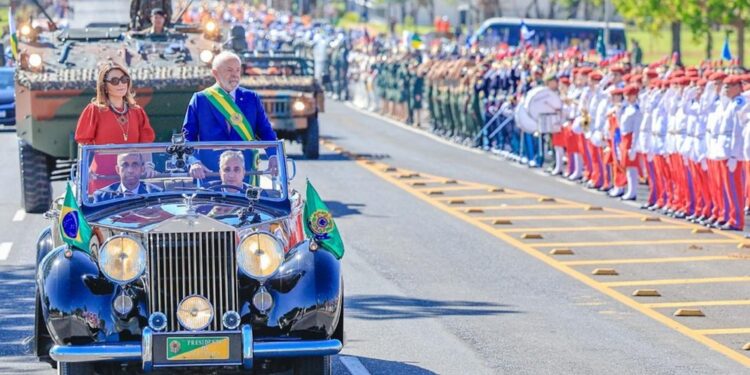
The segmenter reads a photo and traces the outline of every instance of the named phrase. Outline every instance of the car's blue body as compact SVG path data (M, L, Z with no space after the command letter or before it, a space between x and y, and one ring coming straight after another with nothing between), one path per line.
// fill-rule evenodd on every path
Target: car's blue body
M14 77L15 68L7 67L0 67L0 125L6 126L15 125L16 122L15 115L16 110L15 105L15 100Z
M227 365L248 368L253 366L253 361L287 357L325 356L337 353L343 346L343 290L340 262L328 251L318 251L301 233L302 200L296 192L290 192L285 199L274 202L258 201L254 207L259 219L254 224L238 219L238 213L249 204L245 197L217 195L197 196L186 203L184 196L163 194L98 206L82 204L81 208L102 244L107 237L125 232L144 236L149 259L145 274L132 282L124 284L111 281L100 271L96 250L89 253L60 245L56 238L55 221L38 239L36 351L41 360L63 362L128 362L147 371L155 367L176 365L195 366ZM161 266L170 270L170 285L185 286L179 278L193 278L189 271L180 273L180 265L192 264L183 258L198 251L198 237L231 232L235 228L237 241L242 231L262 231L283 236L289 245L284 263L274 275L262 282L248 276L235 267L235 277L203 276L206 284L229 279L218 294L236 297L235 307L241 318L240 327L228 329L220 323L199 331L189 331L172 322L161 333L149 327L149 316L153 313L151 293L160 298L168 292L151 290ZM217 336L232 336L232 350L242 350L241 358L233 355L229 360L168 363L158 360L155 342L174 335ZM157 254L152 241L160 236L180 236L173 231L160 235L160 227L176 225L188 221L198 229L194 233L185 227L185 236L194 235L193 242L178 242L183 246L171 245L170 251L182 251L182 255ZM234 264L221 254L235 257L234 248L224 249L218 244L210 257L194 256L191 261L205 258L207 263L201 270L218 271L228 268L210 268L209 258ZM113 311L113 299L125 290L132 299L134 307L124 316ZM259 311L251 301L262 285L273 298L273 305L266 311ZM212 233L203 229L208 227L224 229ZM234 243L231 234L224 243ZM286 163L282 151L279 163ZM285 172L281 179L287 184ZM225 214L211 216L220 211Z

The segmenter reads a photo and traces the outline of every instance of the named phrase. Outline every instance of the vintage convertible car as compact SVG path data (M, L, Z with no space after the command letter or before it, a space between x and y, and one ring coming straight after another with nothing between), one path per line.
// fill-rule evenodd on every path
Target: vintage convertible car
M59 198L47 215L52 224L38 238L35 346L37 356L67 374L166 371L179 367L191 373L204 371L291 372L297 374L330 373L330 356L339 352L343 345L343 288L340 263L333 255L305 237L302 216L304 200L288 183L296 172L293 161L285 158L283 142L251 142L185 143L177 139L167 144L83 146L70 184L85 223L75 222L68 206ZM88 249L73 248L62 240L72 224L81 229L86 222L92 229ZM199 161L210 170L203 179L192 179L188 173L190 165ZM155 169L146 179L144 170Z

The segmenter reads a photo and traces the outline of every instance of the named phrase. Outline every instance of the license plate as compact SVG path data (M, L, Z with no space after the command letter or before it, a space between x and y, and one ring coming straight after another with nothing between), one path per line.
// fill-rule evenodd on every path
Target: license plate
M7 112L4 110L0 110L0 117L3 118L7 117Z
M166 341L166 356L168 361L216 360L225 360L229 359L230 353L230 341L229 337L168 337Z

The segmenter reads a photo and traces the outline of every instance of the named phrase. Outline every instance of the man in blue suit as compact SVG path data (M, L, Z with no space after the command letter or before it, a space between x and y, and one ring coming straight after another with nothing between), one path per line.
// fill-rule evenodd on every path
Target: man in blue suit
M145 171L145 162L142 154L136 153L126 153L117 155L117 163L115 167L116 172L120 177L120 182L114 183L94 192L94 202L102 202L116 198L137 196L152 193L160 192L161 189L152 184L142 182L141 177Z
M242 70L241 60L238 55L228 51L223 51L214 57L212 64L212 74L216 80L215 88L223 94L229 96L249 124L253 140L266 141L276 140L277 136L265 112L259 96L250 90L239 87ZM188 106L183 125L183 130L187 141L195 142L200 141L241 141L246 140L228 120L226 115L212 101L205 89L194 94ZM194 178L203 179L206 173L218 168L218 161L203 157L201 163L192 163L190 173Z

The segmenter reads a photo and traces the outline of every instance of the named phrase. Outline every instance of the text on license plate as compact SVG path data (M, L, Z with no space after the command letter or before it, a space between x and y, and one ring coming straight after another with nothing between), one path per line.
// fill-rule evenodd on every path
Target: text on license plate
M230 341L228 337L171 337L166 339L166 346L167 360L224 360L229 359L229 355Z

